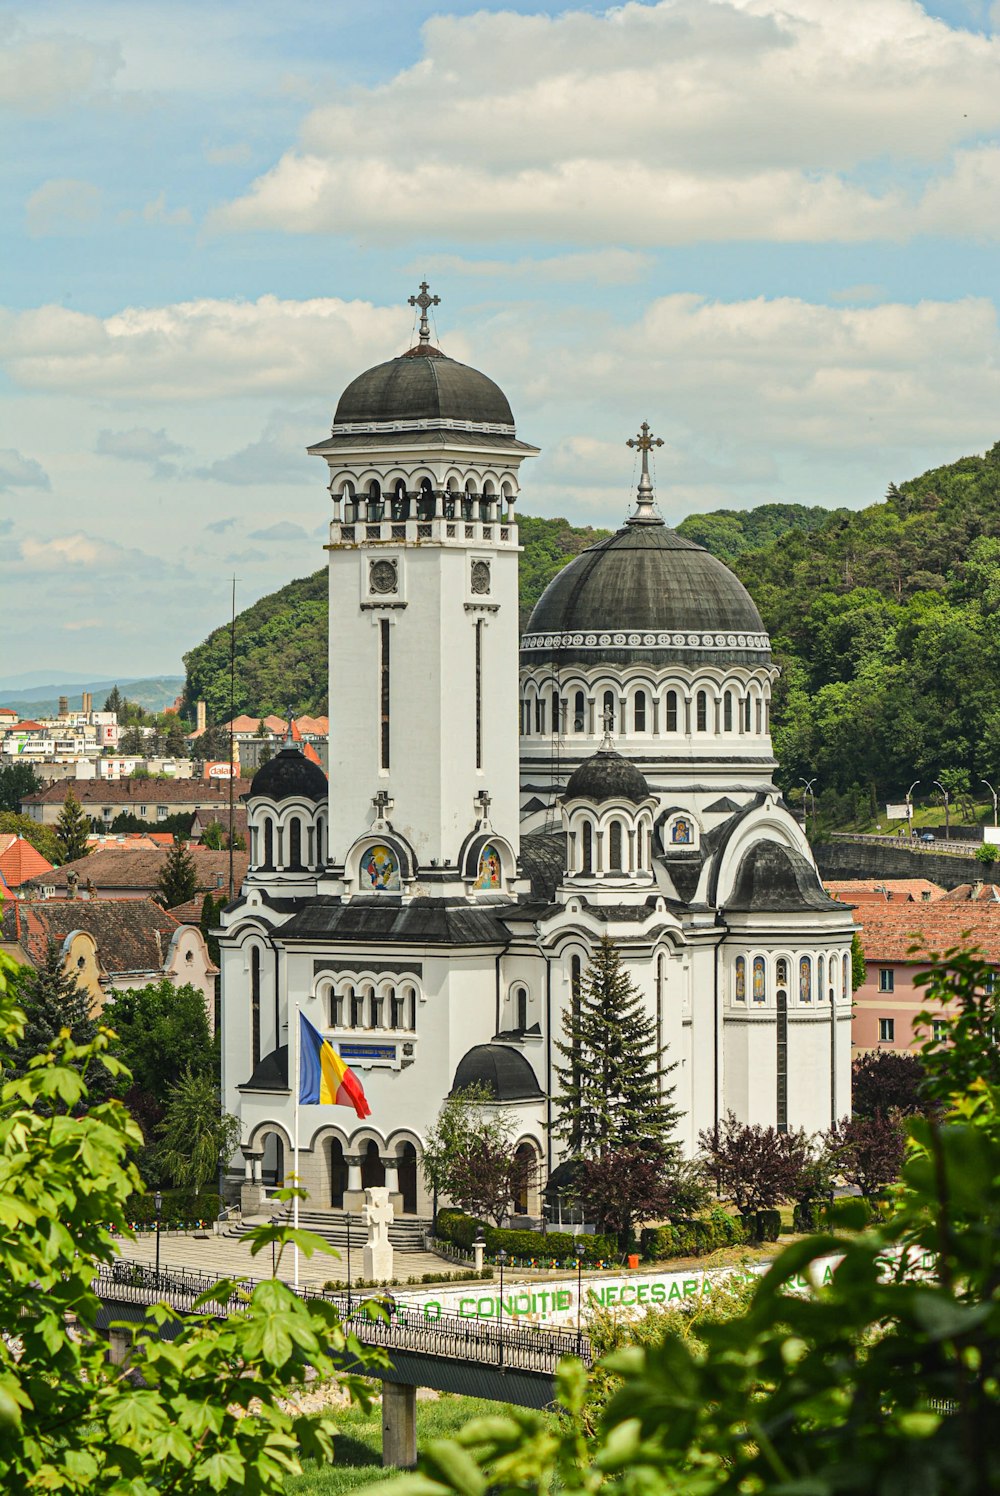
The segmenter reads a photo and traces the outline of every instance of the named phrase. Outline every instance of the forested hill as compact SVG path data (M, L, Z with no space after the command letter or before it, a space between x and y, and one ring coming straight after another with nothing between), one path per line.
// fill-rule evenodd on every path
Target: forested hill
M1000 446L998 442L984 457L969 457L889 488L885 501L856 512L836 511L818 532L790 531L766 547L741 555L733 565L754 597L770 633L782 674L773 708L774 735L785 785L816 776L829 812L849 814L851 802L900 797L915 778L923 781L918 797L925 798L938 778L954 796L962 796L1000 769Z
M679 533L701 545L728 564L746 551L760 548L792 530L811 532L822 528L831 519L831 510L818 506L809 507L791 503L769 503L745 511L723 510L689 515L676 527Z

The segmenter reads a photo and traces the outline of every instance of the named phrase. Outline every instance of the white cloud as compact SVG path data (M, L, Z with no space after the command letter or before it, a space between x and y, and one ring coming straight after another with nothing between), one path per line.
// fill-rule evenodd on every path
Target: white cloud
M149 224L161 224L171 226L186 225L191 223L192 217L190 209L185 207L170 210L166 207L166 192L162 189L156 198L146 203L142 210L142 219Z
M229 516L206 524L204 528L209 532L216 534L222 534L239 523L238 516Z
M465 277L532 279L565 283L590 282L609 285L634 283L647 274L654 264L653 257L644 253L623 249L610 248L606 250L583 252L540 258L525 257L510 261L495 259L474 260L455 255L435 255L423 257L409 267L413 274L460 275Z
M182 455L186 449L167 435L166 429L153 430L143 427L134 427L127 430L113 431L105 428L98 432L95 449L98 454L115 457L122 460L148 463L153 476L162 479L174 477L178 474L177 464L169 459Z
M65 632L76 632L94 629L106 628L107 620L96 616L77 619L65 622L62 627Z
M465 242L526 236L591 243L653 245L710 239L826 241L905 236L919 229L918 194L866 183L862 169L894 160L947 179L949 154L1000 129L1000 39L952 27L909 0L664 0L658 4L627 3L601 14L517 15L503 11L431 19L424 27L424 56L386 83L347 91L307 115L298 144L213 219L222 228L426 237L430 213L436 232ZM953 188L965 219L981 208L958 160ZM951 229L946 211L930 203L923 220Z
M324 299L293 301L266 296L246 302L205 299L155 308L128 308L105 319L53 305L18 313L0 311L0 358L13 381L27 388L116 396L132 401L215 401L235 395L330 391L331 405L347 381L367 366L405 348L411 324L406 308L378 308L367 302Z
M33 537L26 538L19 546L19 561L24 569L35 572L57 574L84 570L90 578L94 573L106 575L153 578L163 577L175 569L159 558L134 549L123 547L112 541L79 531L45 540Z
M98 44L73 35L28 36L16 22L0 23L0 107L32 117L61 112L75 103L109 87L122 66L121 48L116 43Z
M308 538L306 531L298 524L287 521L281 521L269 527L250 532L248 538L252 540L273 542L296 541L303 540Z
M46 181L30 195L25 206L25 220L28 233L33 237L70 236L92 227L101 215L102 191L92 183L76 179L65 178Z
M33 459L25 457L16 449L0 449L0 492L18 488L31 488L49 490L51 485L48 475L39 463Z

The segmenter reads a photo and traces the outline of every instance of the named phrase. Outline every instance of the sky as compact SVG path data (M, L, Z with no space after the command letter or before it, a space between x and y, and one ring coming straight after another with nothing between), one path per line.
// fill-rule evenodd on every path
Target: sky
M181 655L227 616L233 575L239 607L322 565L329 506L324 465L304 451L328 432L339 393L356 373L409 347L415 325L407 300L425 277L439 296L434 337L448 354L485 371L506 390L522 437L543 450L522 472L523 511L613 527L627 514L636 473L626 441L646 419L660 438L655 479L664 518L775 501L857 507L880 500L888 486L1000 440L1000 2L887 0L667 0L615 5L424 3L410 0L40 0L0 3L0 673L78 671L101 677L182 672Z

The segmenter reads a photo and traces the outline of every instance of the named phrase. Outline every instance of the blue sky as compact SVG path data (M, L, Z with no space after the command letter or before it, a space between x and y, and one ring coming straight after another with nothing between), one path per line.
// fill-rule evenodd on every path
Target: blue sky
M888 484L999 440L1000 5L876 0L671 0L615 6L424 4L409 0L162 3L0 3L0 266L0 626L6 673L39 668L108 674L179 671L181 654L225 614L233 570L242 604L320 566L328 502L321 469L302 450L327 430L339 391L355 372L408 346L413 321L405 300L425 274L442 298L436 329L445 350L490 372L509 393L521 433L544 450L523 476L527 511L613 525L626 512L633 475L625 440L644 418L662 435L657 488L665 516L779 500L858 506L879 498Z

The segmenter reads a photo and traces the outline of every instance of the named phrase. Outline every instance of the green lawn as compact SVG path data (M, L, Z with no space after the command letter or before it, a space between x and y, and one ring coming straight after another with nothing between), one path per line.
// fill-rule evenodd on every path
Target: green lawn
M377 1402L368 1415L355 1408L343 1412L338 1419L341 1432L336 1441L335 1465L322 1467L311 1462L301 1476L290 1478L286 1485L286 1496L334 1496L366 1486L391 1475L381 1465L381 1405ZM502 1411L502 1404L444 1394L437 1400L417 1401L418 1447L424 1440L453 1435L472 1418Z

